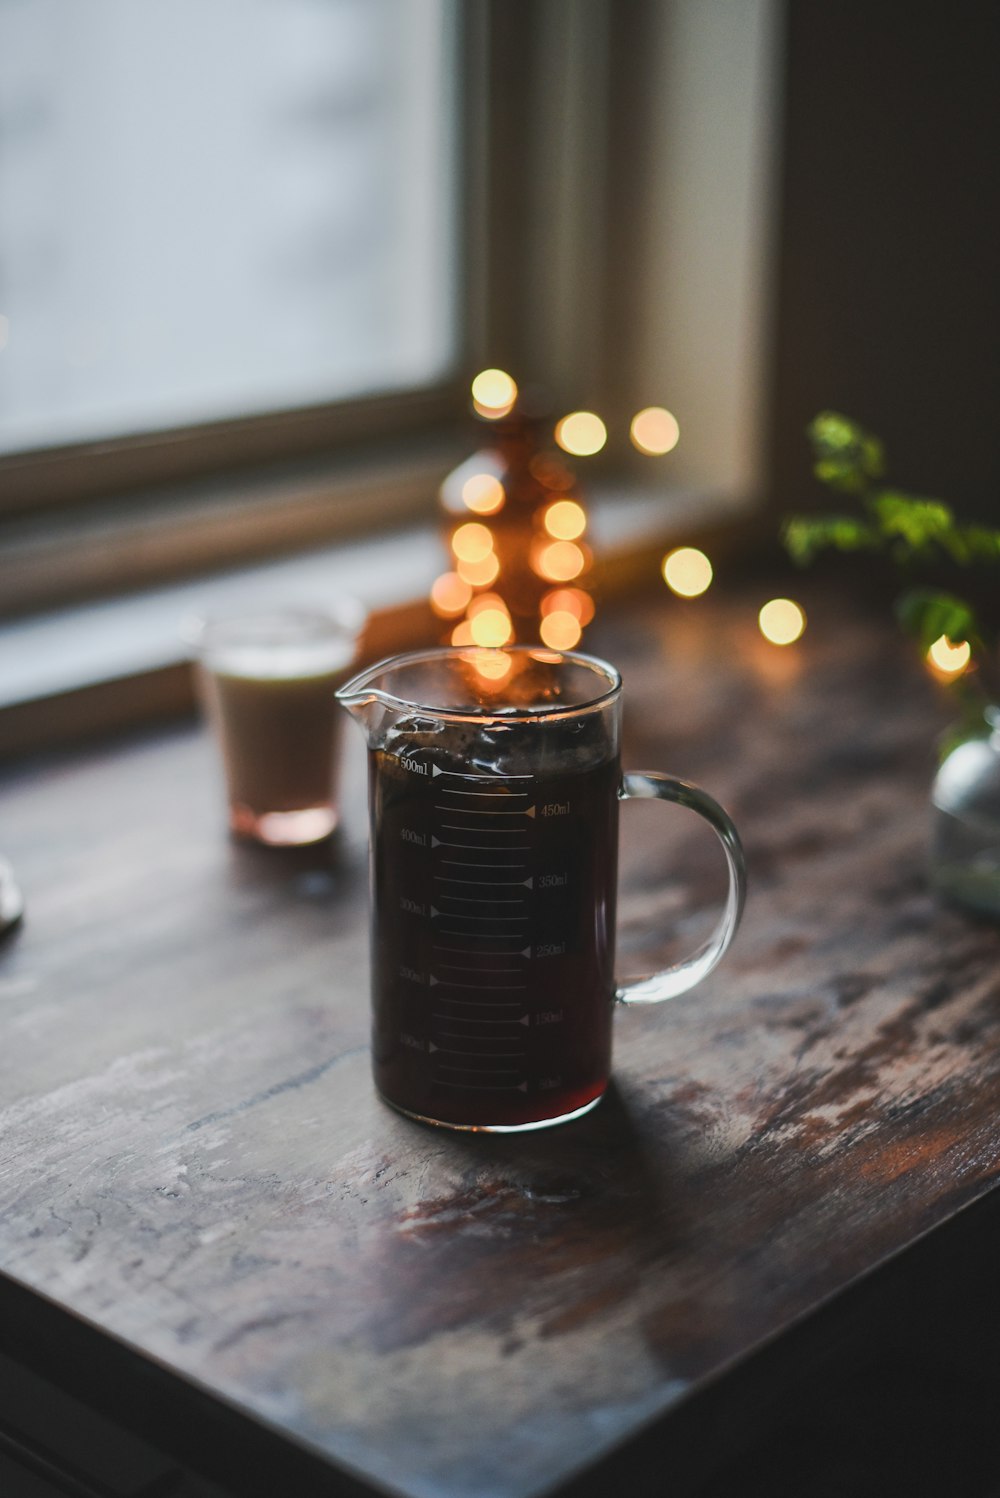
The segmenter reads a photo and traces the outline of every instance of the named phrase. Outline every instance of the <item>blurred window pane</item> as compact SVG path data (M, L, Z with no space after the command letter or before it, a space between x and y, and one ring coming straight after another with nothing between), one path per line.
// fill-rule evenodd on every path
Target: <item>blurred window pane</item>
M89 440L423 386L445 376L454 360L456 332L455 0L0 0L0 452Z

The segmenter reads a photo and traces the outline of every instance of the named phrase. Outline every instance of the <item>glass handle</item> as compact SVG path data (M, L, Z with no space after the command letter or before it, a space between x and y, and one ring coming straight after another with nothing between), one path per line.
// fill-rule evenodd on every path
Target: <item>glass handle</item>
M732 942L742 916L746 894L746 874L743 847L731 818L714 799L698 786L655 772L630 772L623 775L618 794L620 799L658 799L674 803L695 811L710 824L722 844L727 862L729 882L726 904L716 927L704 943L687 959L651 976L629 982L616 989L616 1000L625 1003L653 1003L670 999L691 989L713 970Z

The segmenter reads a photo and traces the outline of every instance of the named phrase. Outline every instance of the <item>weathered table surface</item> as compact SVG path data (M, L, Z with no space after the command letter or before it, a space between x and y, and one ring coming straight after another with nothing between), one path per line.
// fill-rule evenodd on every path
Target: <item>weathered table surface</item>
M139 1350L165 1387L201 1389L190 1419L204 1418L204 1392L339 1473L410 1495L530 1495L563 1483L659 1420L667 1476L671 1414L721 1373L994 1185L1000 1163L1000 933L935 906L922 872L934 735L945 719L940 699L894 636L818 590L803 644L781 653L755 634L759 589L685 605L663 598L618 615L590 644L617 659L626 674L627 764L698 778L728 805L744 832L752 887L744 927L728 959L694 995L617 1018L615 1089L589 1118L543 1135L487 1138L430 1131L395 1115L371 1094L367 1057L366 840L360 737L350 740L344 827L333 853L269 854L227 841L212 745L191 726L7 771L0 799L0 842L22 881L29 909L23 931L0 949L0 1270L98 1330L106 1383L120 1373L123 1409ZM696 940L724 878L712 836L678 809L625 809L621 965L643 966Z

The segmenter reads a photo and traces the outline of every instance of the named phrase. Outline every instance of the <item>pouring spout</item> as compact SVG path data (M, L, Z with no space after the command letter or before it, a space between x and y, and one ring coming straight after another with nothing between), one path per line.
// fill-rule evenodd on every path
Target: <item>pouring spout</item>
M377 700L376 694L372 692L352 692L344 688L339 688L335 694L337 700L364 729L371 715L371 709L375 707Z
M370 738L377 725L383 721L386 708L395 708L395 698L374 684L382 672L382 665L377 665L362 672L336 690L335 698L358 723L362 730Z

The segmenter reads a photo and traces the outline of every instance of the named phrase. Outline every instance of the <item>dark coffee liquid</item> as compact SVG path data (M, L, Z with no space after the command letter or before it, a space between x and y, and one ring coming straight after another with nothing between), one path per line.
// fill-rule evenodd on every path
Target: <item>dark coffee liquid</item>
M610 1066L617 852L618 766L612 757L584 769L558 768L546 775L512 774L518 756L507 756L502 770L455 760L417 737L415 742L396 741L393 752L375 751L370 754L373 841L372 860L373 1051L376 1086L386 1099L412 1114L455 1125L512 1127L563 1117L596 1100L606 1088Z

